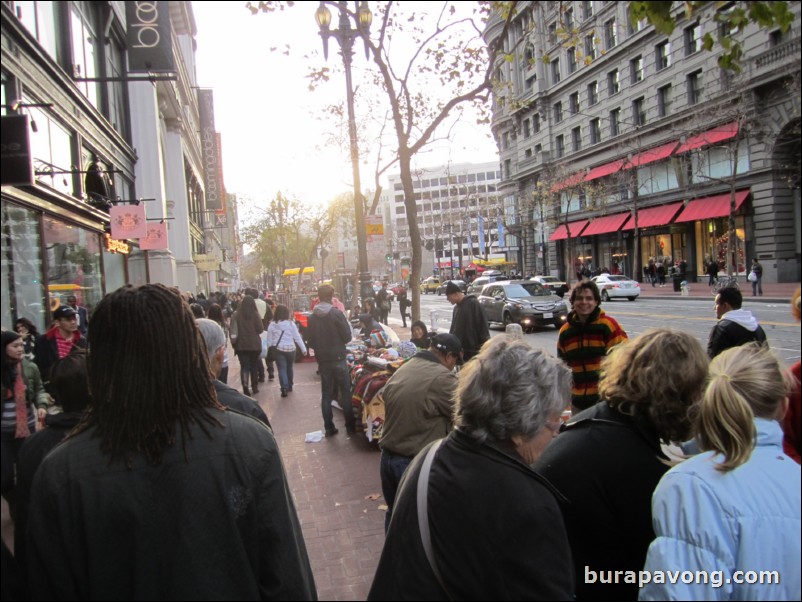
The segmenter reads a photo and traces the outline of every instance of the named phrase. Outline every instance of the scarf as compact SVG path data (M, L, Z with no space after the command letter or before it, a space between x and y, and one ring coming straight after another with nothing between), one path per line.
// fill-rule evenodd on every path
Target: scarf
M17 370L13 391L14 395L16 412L16 425L15 438L25 438L31 435L28 423L28 412L26 396L26 385L22 376L22 366L20 365Z

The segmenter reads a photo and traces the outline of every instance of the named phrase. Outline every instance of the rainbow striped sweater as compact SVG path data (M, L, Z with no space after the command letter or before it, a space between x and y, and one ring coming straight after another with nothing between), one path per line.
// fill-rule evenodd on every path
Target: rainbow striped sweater
M558 355L573 371L572 403L576 408L585 409L598 402L598 385L601 361L611 348L627 339L627 335L615 319L608 316L601 308L597 307L584 324L578 320L574 310L569 313L567 323L563 325L559 333L557 349Z

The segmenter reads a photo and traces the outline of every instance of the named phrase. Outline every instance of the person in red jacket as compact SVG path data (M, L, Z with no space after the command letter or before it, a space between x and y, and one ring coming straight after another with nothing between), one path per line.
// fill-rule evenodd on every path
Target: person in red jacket
M801 406L802 388L802 363L798 361L789 369L794 379L794 386L789 396L789 405L788 410L781 424L784 432L783 446L785 453L799 463L801 454L802 424L802 410ZM792 313L798 322L802 316L801 301L801 290L798 286L791 300Z

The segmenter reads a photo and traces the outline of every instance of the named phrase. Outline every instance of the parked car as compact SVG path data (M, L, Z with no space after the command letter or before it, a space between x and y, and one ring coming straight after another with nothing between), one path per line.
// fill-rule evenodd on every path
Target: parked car
M449 282L452 282L458 286L464 294L467 290L468 286L466 282L462 280L449 280L444 282L438 287L436 291L438 295L443 295Z
M600 291L601 298L604 302L614 298L626 297L629 301L634 301L640 294L641 291L639 283L622 275L603 274L592 278L592 281L596 283Z
M564 282L553 276L532 276L529 280L540 284L552 291L560 297L562 298L569 289L569 286Z
M422 294L435 293L442 282L439 278L435 277L429 277L420 283L420 293Z
M500 273L493 275L484 275L476 278L468 287L466 292L469 294L479 295L482 291L485 285L501 280L506 280L506 277Z
M479 302L483 309L488 321L504 324L517 323L525 330L531 330L536 326L551 324L559 329L567 320L568 309L565 302L551 291L538 283L530 281L498 281L486 285L478 297Z

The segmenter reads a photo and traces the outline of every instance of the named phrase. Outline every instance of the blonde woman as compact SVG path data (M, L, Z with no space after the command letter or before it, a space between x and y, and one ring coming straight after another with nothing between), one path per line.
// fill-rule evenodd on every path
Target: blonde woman
M676 466L663 477L654 493L652 510L656 539L649 548L645 568L653 576L660 571L681 571L680 579L645 585L640 592L640 600L688 599L742 600L746 599L799 600L802 595L800 584L800 522L802 505L800 467L781 451L783 434L778 422L785 414L789 384L783 368L769 350L753 343L727 350L711 361L709 382L695 418L698 439L704 452Z

